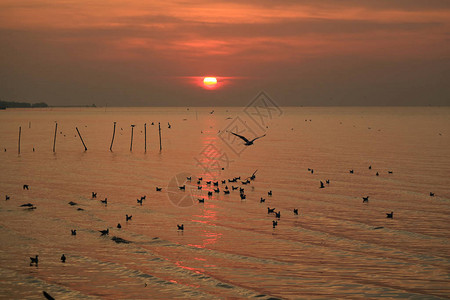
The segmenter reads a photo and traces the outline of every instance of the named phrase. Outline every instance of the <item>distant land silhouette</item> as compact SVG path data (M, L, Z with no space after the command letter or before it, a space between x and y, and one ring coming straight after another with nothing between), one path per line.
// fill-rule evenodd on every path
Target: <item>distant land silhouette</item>
M36 103L18 102L0 101L0 109L13 108L27 108L44 107L48 107L48 105L46 103L42 102Z

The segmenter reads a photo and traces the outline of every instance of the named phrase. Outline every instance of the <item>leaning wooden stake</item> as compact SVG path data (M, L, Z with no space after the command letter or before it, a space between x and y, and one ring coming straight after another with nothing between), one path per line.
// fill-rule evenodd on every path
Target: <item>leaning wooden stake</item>
M55 122L55 128L54 139L53 148L53 152L55 152L56 137L57 133L57 122Z
M144 144L145 154L146 152L146 123L144 123Z
M160 122L158 122L159 132L159 136L160 148L160 152L162 150L161 137L161 131Z
M115 135L116 123L115 121L114 123L114 127L113 132L112 139L110 147L110 151L112 152L112 149Z
M18 154L20 154L20 148L21 134L21 127L19 127L19 131L18 142Z
M135 126L136 125L131 125L131 138L130 151L132 151L133 137L133 130Z
M79 131L77 127L76 126L76 130L78 134L85 149L86 152L87 150L87 148L83 140Z

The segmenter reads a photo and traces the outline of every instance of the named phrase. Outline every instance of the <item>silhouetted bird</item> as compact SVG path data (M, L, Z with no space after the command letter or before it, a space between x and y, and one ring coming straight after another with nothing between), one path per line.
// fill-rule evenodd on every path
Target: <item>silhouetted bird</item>
M226 180L222 180L221 183L224 184L226 183Z
M199 204L200 203L204 203L205 199L204 201L204 198L200 199L198 199Z
M128 216L126 213L126 221L128 221L132 219L132 215Z
M393 212L389 213L386 213L388 219L389 218L393 218Z
M101 200L101 204L102 203L106 205L107 205L107 198L103 199L105 200Z
M206 181L207 186L208 185L211 185L211 181Z
M63 254L62 253L61 260L64 264L66 260L66 258L64 254Z
M237 133L229 132L232 134L240 138L245 142L244 144L245 146L249 146L253 144L255 140L256 140L265 136L266 134L263 135L255 138L253 140L249 140L243 136L241 135L235 134Z
M157 192L162 191L162 188L158 187L156 187L156 190Z
M224 190L224 194L230 194L230 191L228 190Z
M202 188L202 186L197 186L198 190L201 190Z
M38 263L38 255L37 255L33 258L34 257L30 257L30 266L33 264L35 264L37 267Z
M180 191L181 190L185 190L185 185L181 186L179 186Z
M363 203L368 203L369 197L370 196L365 196L367 197L362 197L363 201Z
M434 192L430 192L429 196L430 195L432 197L436 194L432 193Z
M72 206L76 205L78 204L72 201L71 200L68 204Z
M216 193L219 193L220 192L219 188L218 188L214 189L215 194Z
M294 214L297 215L298 215L298 209L293 209Z
M5 197L5 201L9 200L10 198L7 194Z
M260 199L260 203L266 202L265 201L265 199L261 197Z
M372 169L371 165L367 168L370 170Z
M23 186L23 190L26 190L24 189L29 190L29 186L25 184Z
M272 221L273 223L273 228L275 228L278 224L278 222L274 220Z
M354 172L353 168L352 170L349 171L349 173L353 174Z
M35 206L31 203L28 203L20 205L20 207L31 207Z
M109 235L109 228L105 230L100 230L98 231L102 234L100 235Z
M271 189L268 193L268 196L272 196L272 191Z
M137 199L137 203L141 205L143 204L143 199Z
M238 188L239 187L232 186L232 190L237 190Z
M218 186L218 181L214 182L213 183L214 186Z
M201 181L204 179L202 177L198 177L198 180Z
M179 225L177 224L178 231L179 230L184 230L184 224Z
M242 193L240 195L241 200L245 200L246 199L246 195Z
M388 174L393 174L393 171L388 171Z
M268 209L268 215L270 213L274 213L275 212L275 208L272 208L272 210L269 206L267 209Z
M76 235L77 233L76 234L76 229L71 229L71 235Z
M330 182L327 178L326 183L327 184L331 183Z
M170 123L168 121L168 127L170 130L171 126Z
M212 191L208 191L208 196L212 196L213 194L213 192Z
M121 229L122 227L120 223L118 223L117 226L118 229Z
M324 185L322 181L320 181L320 188L324 188Z
M281 211L277 212L275 212L275 216L276 218L280 218L281 215Z
M96 198L97 197L97 193L92 192L92 199Z
M376 176L379 176L379 174L380 173L376 172Z

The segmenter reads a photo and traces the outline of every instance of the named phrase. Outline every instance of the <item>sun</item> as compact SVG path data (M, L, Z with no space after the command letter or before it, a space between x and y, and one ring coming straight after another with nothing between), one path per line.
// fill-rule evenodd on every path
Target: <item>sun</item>
M214 88L217 84L217 78L215 77L204 77L203 82L204 86L207 88Z

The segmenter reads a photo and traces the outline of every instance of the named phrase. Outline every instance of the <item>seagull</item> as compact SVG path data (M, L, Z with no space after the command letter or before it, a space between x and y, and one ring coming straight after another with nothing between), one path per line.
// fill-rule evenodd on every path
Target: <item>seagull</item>
M178 231L179 230L184 230L184 224L179 225L177 224Z
M255 140L261 138L265 136L266 134L263 135L255 138L253 140L249 140L243 136L237 134L232 132L229 132L232 134L240 138L245 142L244 144L245 146L249 146L252 145Z
M298 209L293 209L294 214L297 215L298 215Z
M66 260L66 258L64 254L63 254L62 253L61 260L64 264Z
M128 214L126 214L126 221L127 221L132 219L132 215L128 216Z
M71 235L76 235L76 229L71 229Z
M33 258L34 257L30 257L31 263L30 261L30 266L33 264L35 264L37 267L38 263L38 255L37 255Z
M367 197L362 197L363 201L364 204L365 202L368 203L369 197L370 196L365 196Z
M393 218L393 212L389 213L386 213L388 219L389 218Z

